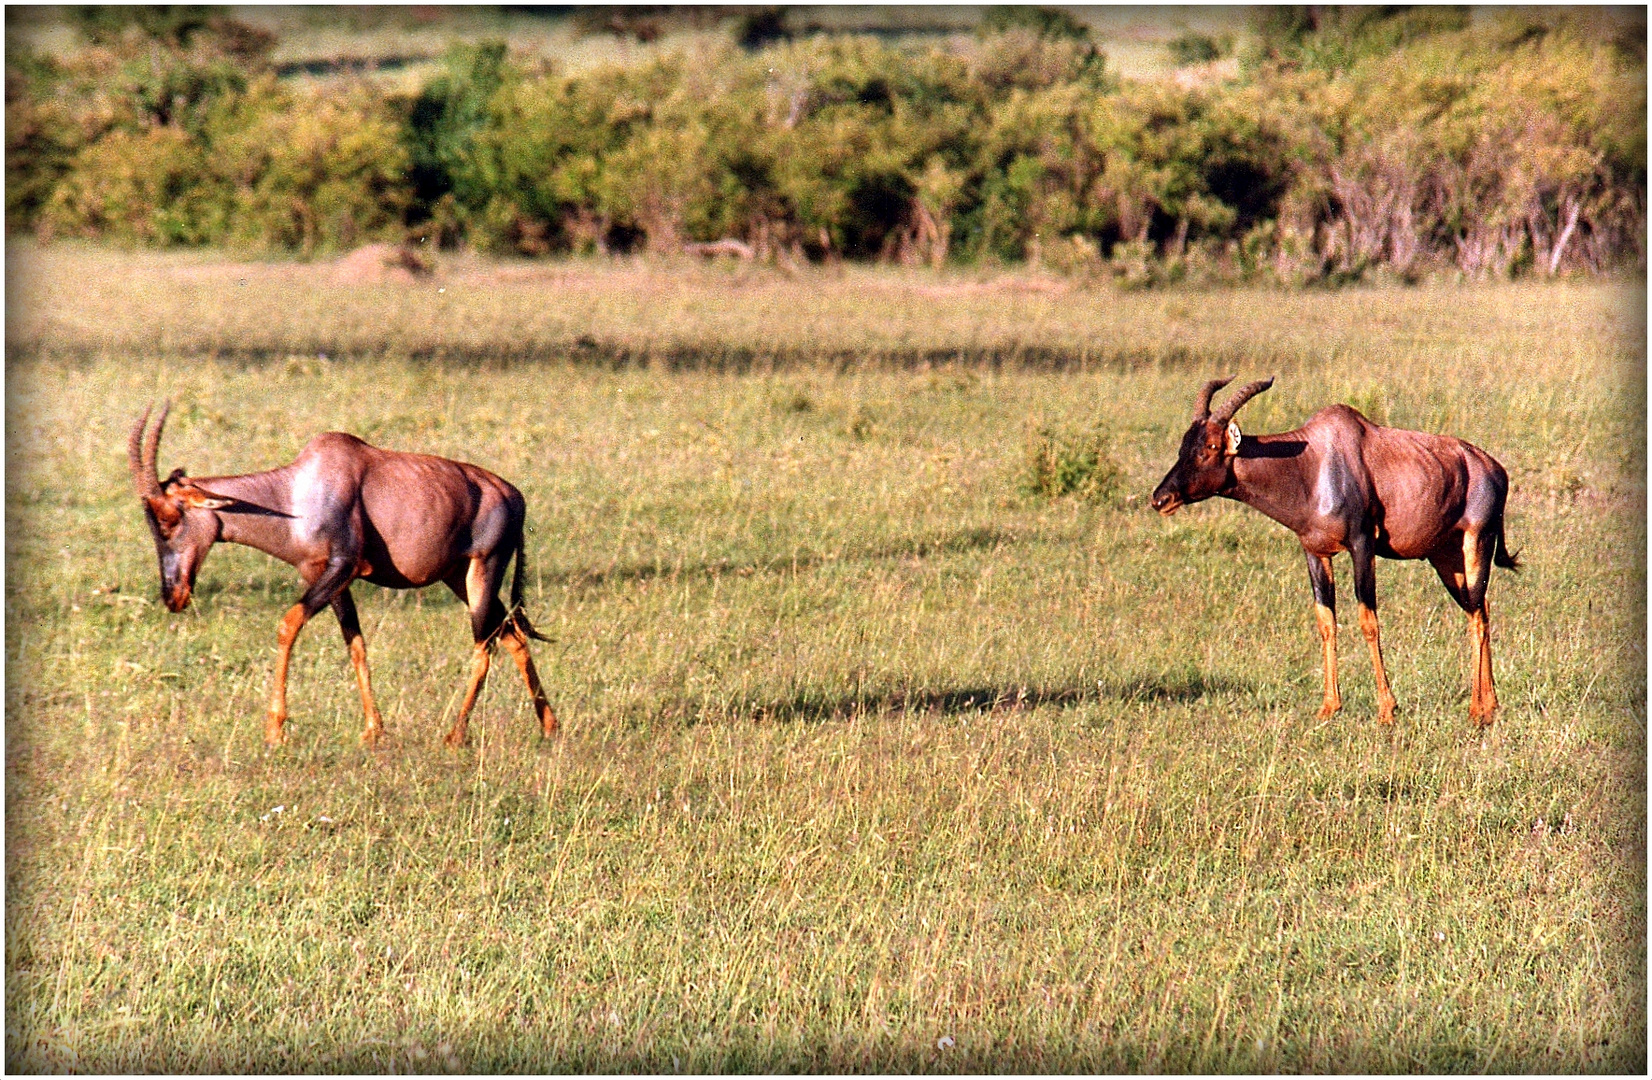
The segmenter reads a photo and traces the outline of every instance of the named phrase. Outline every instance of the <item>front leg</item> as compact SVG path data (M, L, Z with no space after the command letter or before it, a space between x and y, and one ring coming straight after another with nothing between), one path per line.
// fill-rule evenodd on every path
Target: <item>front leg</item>
M293 646L299 633L312 613L306 611L304 603L300 602L291 607L281 621L278 630L278 648L274 678L266 724L265 740L268 745L275 746L285 742L284 724L287 718L286 691L290 658Z
M1305 550L1311 584L1314 593L1316 621L1322 642L1324 686L1324 699L1315 719L1323 721L1339 711L1342 705L1338 687L1338 676L1336 634L1337 630L1335 610L1336 604L1334 579L1330 558Z
M357 679L366 722L362 740L368 746L374 745L384 730L383 720L372 696L366 652L365 640L360 628L357 613L350 591L348 586L332 600L332 606L340 625Z
M1354 569L1354 585L1359 608L1360 628L1371 650L1379 707L1378 721L1383 724L1391 724L1397 702L1392 692L1386 673L1380 643L1380 633L1376 607L1375 563L1374 542L1371 536L1362 534L1354 538L1349 549Z
M322 562L311 562L300 566L300 573L309 586L301 598L283 617L278 630L278 647L275 674L266 725L266 742L272 746L285 743L284 725L287 719L286 692L291 653L296 639L306 622L336 597L353 580L356 564L354 553L343 556L335 555Z

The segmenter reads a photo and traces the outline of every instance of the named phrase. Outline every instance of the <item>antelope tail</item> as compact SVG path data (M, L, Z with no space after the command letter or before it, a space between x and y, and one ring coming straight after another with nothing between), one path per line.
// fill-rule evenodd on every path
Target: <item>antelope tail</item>
M1517 572L1521 569L1522 565L1517 553L1511 553L1508 549L1505 538L1503 521L1498 520L1496 542L1493 555L1493 561L1494 565Z
M508 619L520 632L536 640L548 642L552 640L539 633L532 625L523 606L523 588L527 557L525 541L525 522L523 531L519 533L516 560L511 589L511 596Z

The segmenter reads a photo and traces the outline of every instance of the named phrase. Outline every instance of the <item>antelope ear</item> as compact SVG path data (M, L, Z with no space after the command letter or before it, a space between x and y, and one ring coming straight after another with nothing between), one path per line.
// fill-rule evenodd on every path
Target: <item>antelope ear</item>
M1226 449L1227 456L1234 456L1238 453L1243 434L1236 421L1229 421L1226 434L1227 438Z
M215 495L197 487L191 486L179 492L186 506L194 508L214 510L228 507L234 504L236 500Z

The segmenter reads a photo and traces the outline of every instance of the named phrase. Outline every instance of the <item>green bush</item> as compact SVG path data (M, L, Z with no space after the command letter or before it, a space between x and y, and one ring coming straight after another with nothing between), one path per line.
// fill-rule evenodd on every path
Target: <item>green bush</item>
M347 248L369 240L398 238L410 196L405 181L409 159L398 121L384 101L362 86L346 92L315 92L290 95L270 86L258 99L245 103L236 118L241 122L218 140L213 153L215 169L234 181L233 208L226 238L241 245L292 250L308 255Z
M1167 45L1167 50L1173 62L1180 66L1204 64L1218 59L1231 49L1231 42L1220 43L1210 35L1192 31L1187 31L1172 39Z
M201 147L186 133L174 127L155 127L139 135L118 129L80 151L68 176L58 184L40 214L40 228L45 235L104 237L126 243L148 242L163 246L200 244L220 238L227 210L225 189L211 179Z
M1032 497L1053 498L1073 496L1088 502L1113 503L1119 499L1124 472L1110 454L1110 439L1099 429L1076 432L1045 424L1029 434L1025 445L1023 463L1017 486L1021 494Z
M76 158L88 136L74 109L60 92L66 77L61 67L50 59L35 54L24 48L8 46L6 57L5 110L6 180L6 218L8 230L33 228L58 185L74 171Z
M432 222L438 241L456 242L464 218L480 213L492 199L495 178L477 156L478 136L496 123L494 99L508 76L504 42L454 46L445 59L443 72L426 85L407 106L407 118L402 132L408 161L408 218L414 224Z

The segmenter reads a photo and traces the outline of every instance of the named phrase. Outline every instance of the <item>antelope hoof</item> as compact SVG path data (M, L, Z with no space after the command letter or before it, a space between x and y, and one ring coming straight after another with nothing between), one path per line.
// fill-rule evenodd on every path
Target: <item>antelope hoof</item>
M361 739L363 745L368 748L372 748L376 747L383 732L382 726L369 728L364 732Z
M1326 721L1342 708L1340 701L1333 701L1327 700L1322 705L1316 714L1315 719L1318 721Z
M1379 724L1386 726L1391 726L1394 722L1395 705L1388 703L1384 703L1379 710L1378 719Z
M463 731L455 730L449 732L444 738L444 745L450 749L456 750L464 748L468 743L468 734Z
M287 740L283 725L284 721L273 719L266 725L265 740L268 746L274 747L285 744Z

